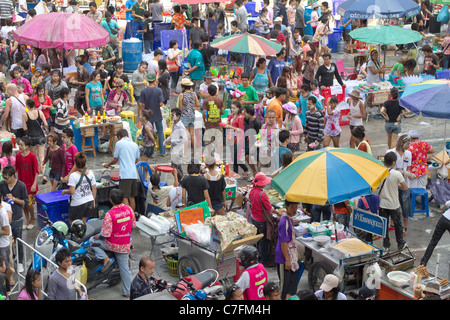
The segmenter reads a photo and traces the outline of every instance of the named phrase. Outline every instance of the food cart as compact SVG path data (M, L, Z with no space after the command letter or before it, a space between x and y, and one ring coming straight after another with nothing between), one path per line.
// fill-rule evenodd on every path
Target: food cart
M344 292L350 289L349 283L356 280L356 287L359 288L362 286L363 276L363 270L365 266L378 262L380 257L380 250L374 246L364 242L370 249L363 254L349 255L344 257L332 251L324 250L323 246L309 237L300 236L296 238L305 248L305 253L304 264L308 271L308 283L312 291L317 291L322 283L324 278L328 274L335 274L342 279L343 286L340 291ZM345 241L346 239L341 240Z

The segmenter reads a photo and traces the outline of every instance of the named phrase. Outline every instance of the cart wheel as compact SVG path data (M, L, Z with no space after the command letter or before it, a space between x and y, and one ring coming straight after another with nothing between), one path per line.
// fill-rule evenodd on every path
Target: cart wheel
M188 276L190 276L189 275L185 269L189 267L192 271L195 274L200 272L200 269L196 261L192 258L186 256L179 259L178 264L178 277L180 278L184 278Z
M312 291L315 292L319 290L324 278L327 274L332 274L333 272L332 268L327 263L323 262L316 262L311 265L308 271L308 283Z

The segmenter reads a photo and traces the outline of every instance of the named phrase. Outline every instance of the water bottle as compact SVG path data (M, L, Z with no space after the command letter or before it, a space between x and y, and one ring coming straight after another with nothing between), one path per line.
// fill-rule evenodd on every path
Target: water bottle
M15 204L14 203L14 201L13 200L6 197L4 198L5 202L9 203L11 205Z

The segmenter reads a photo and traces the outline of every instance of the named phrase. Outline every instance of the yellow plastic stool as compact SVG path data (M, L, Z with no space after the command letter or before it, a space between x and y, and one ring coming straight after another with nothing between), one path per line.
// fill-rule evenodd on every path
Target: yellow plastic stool
M164 131L164 137L165 141L170 135L171 137L172 131L172 129L170 128L166 128ZM166 148L170 148L172 146L170 145L166 145Z
M136 123L135 119L135 115L133 111L121 111L120 115L121 117L122 118L129 119L133 121L135 123Z

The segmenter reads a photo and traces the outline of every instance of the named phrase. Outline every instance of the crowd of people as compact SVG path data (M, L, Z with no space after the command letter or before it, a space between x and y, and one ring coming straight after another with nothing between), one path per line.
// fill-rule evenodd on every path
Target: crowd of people
M300 153L330 146L339 147L348 143L350 147L372 154L372 149L363 124L367 109L358 89L348 93L350 140L341 142L339 99L333 96L324 99L322 94L336 82L345 89L345 84L328 48L328 35L333 32L334 18L326 1L312 4L311 21L305 22L304 5L297 0L264 1L254 27L250 29L244 0L235 0L233 19L221 2L205 5L204 11L197 5L173 5L172 29L189 28L188 53L185 64L178 40L171 40L167 54L154 46L153 24L162 22L164 7L159 1L127 0L124 6L127 21L125 37L143 37L143 53L152 55L151 61L142 61L132 74L126 74L120 52L118 14L123 8L90 3L87 15L110 33L111 41L102 47L79 50L64 50L31 48L14 41L11 36L15 27L34 18L35 9L23 11L23 1L19 1L19 15L27 20L17 23L4 9L10 0L0 0L1 46L0 72L5 74L0 90L4 108L0 122L13 137L1 145L0 163L2 171L0 218L0 274L5 274L0 289L14 285L9 233L14 239L22 238L22 230L32 230L36 225L34 207L40 184L50 183L52 191L60 188L71 197L69 223L95 217L96 199L96 179L85 154L76 149L71 121L88 114L120 115L120 111L135 108L141 127L140 145L133 141L125 129L119 130L112 160L103 166L108 168L119 162L119 191L111 197L112 208L104 219L101 235L96 237L96 255L107 269L111 263L104 250L114 251L120 266L123 295L132 299L155 290L153 275L155 261L144 256L139 263L139 272L133 280L128 265L132 229L136 224L134 215L139 182L135 164L139 160L149 162L154 159L156 146L160 157L170 156L174 182L172 186L160 187L161 176L153 166L146 200L166 210L206 201L213 214L226 214L225 177L217 165L228 161L231 170L253 186L249 194L252 209L249 220L263 236L258 248L245 253L241 260L247 269L236 284L227 289L227 300L258 299L343 300L347 297L339 291L339 278L329 274L318 292L297 291L298 266L292 220L300 204L314 221L330 220L333 207L285 202L285 210L274 210L263 190L277 174L289 165ZM394 87L390 92L392 99L382 104L381 113L385 118L388 151L384 156L384 162L391 174L381 185L379 193L369 203L379 202L379 214L392 221L399 250L404 248L410 207L409 187L426 187L427 155L435 153L433 147L420 139L420 133L415 130L401 136L401 118L409 112L400 106L398 90ZM275 56L244 55L211 48L213 38L246 32L260 35L283 46ZM60 286L69 277L70 253L61 249L55 258L59 268L49 280L49 299L71 299L82 293L76 285L68 291ZM242 64L242 72L229 91L211 72L212 65ZM359 72L371 83L376 83L387 70L379 63L377 50L373 50ZM20 299L40 299L40 274L29 269ZM413 74L416 64L414 50L410 45L408 53L391 71L399 76ZM347 31L368 25L366 20L342 19L347 52L355 46ZM334 205L338 221L348 227L351 207L346 202ZM425 57L424 72L434 74L439 65L429 48L424 46ZM277 239L271 238L271 229L264 216L267 211L279 214ZM282 276L281 286L267 280L266 269L277 265ZM404 22L421 32L427 32L426 20L420 14L412 20ZM254 276L266 274L263 291L254 287ZM19 242L18 272L24 272L23 249ZM366 288L361 288L361 299L372 299L377 294ZM60 69L75 66L77 75L68 78ZM200 148L207 150L204 161L209 173L203 174ZM274 261L267 254L272 242L277 243ZM67 12L81 12L76 1L71 1ZM43 3L47 13L57 10L50 0ZM170 138L163 135L166 121L171 127ZM389 251L390 243L388 235L383 242L384 252ZM308 23L312 26L313 36L304 35ZM72 112L69 101L72 96L76 113ZM117 227L125 217L126 222L120 232ZM444 61L449 62L446 45ZM443 44L450 43L448 34ZM223 147L232 154L223 153Z

